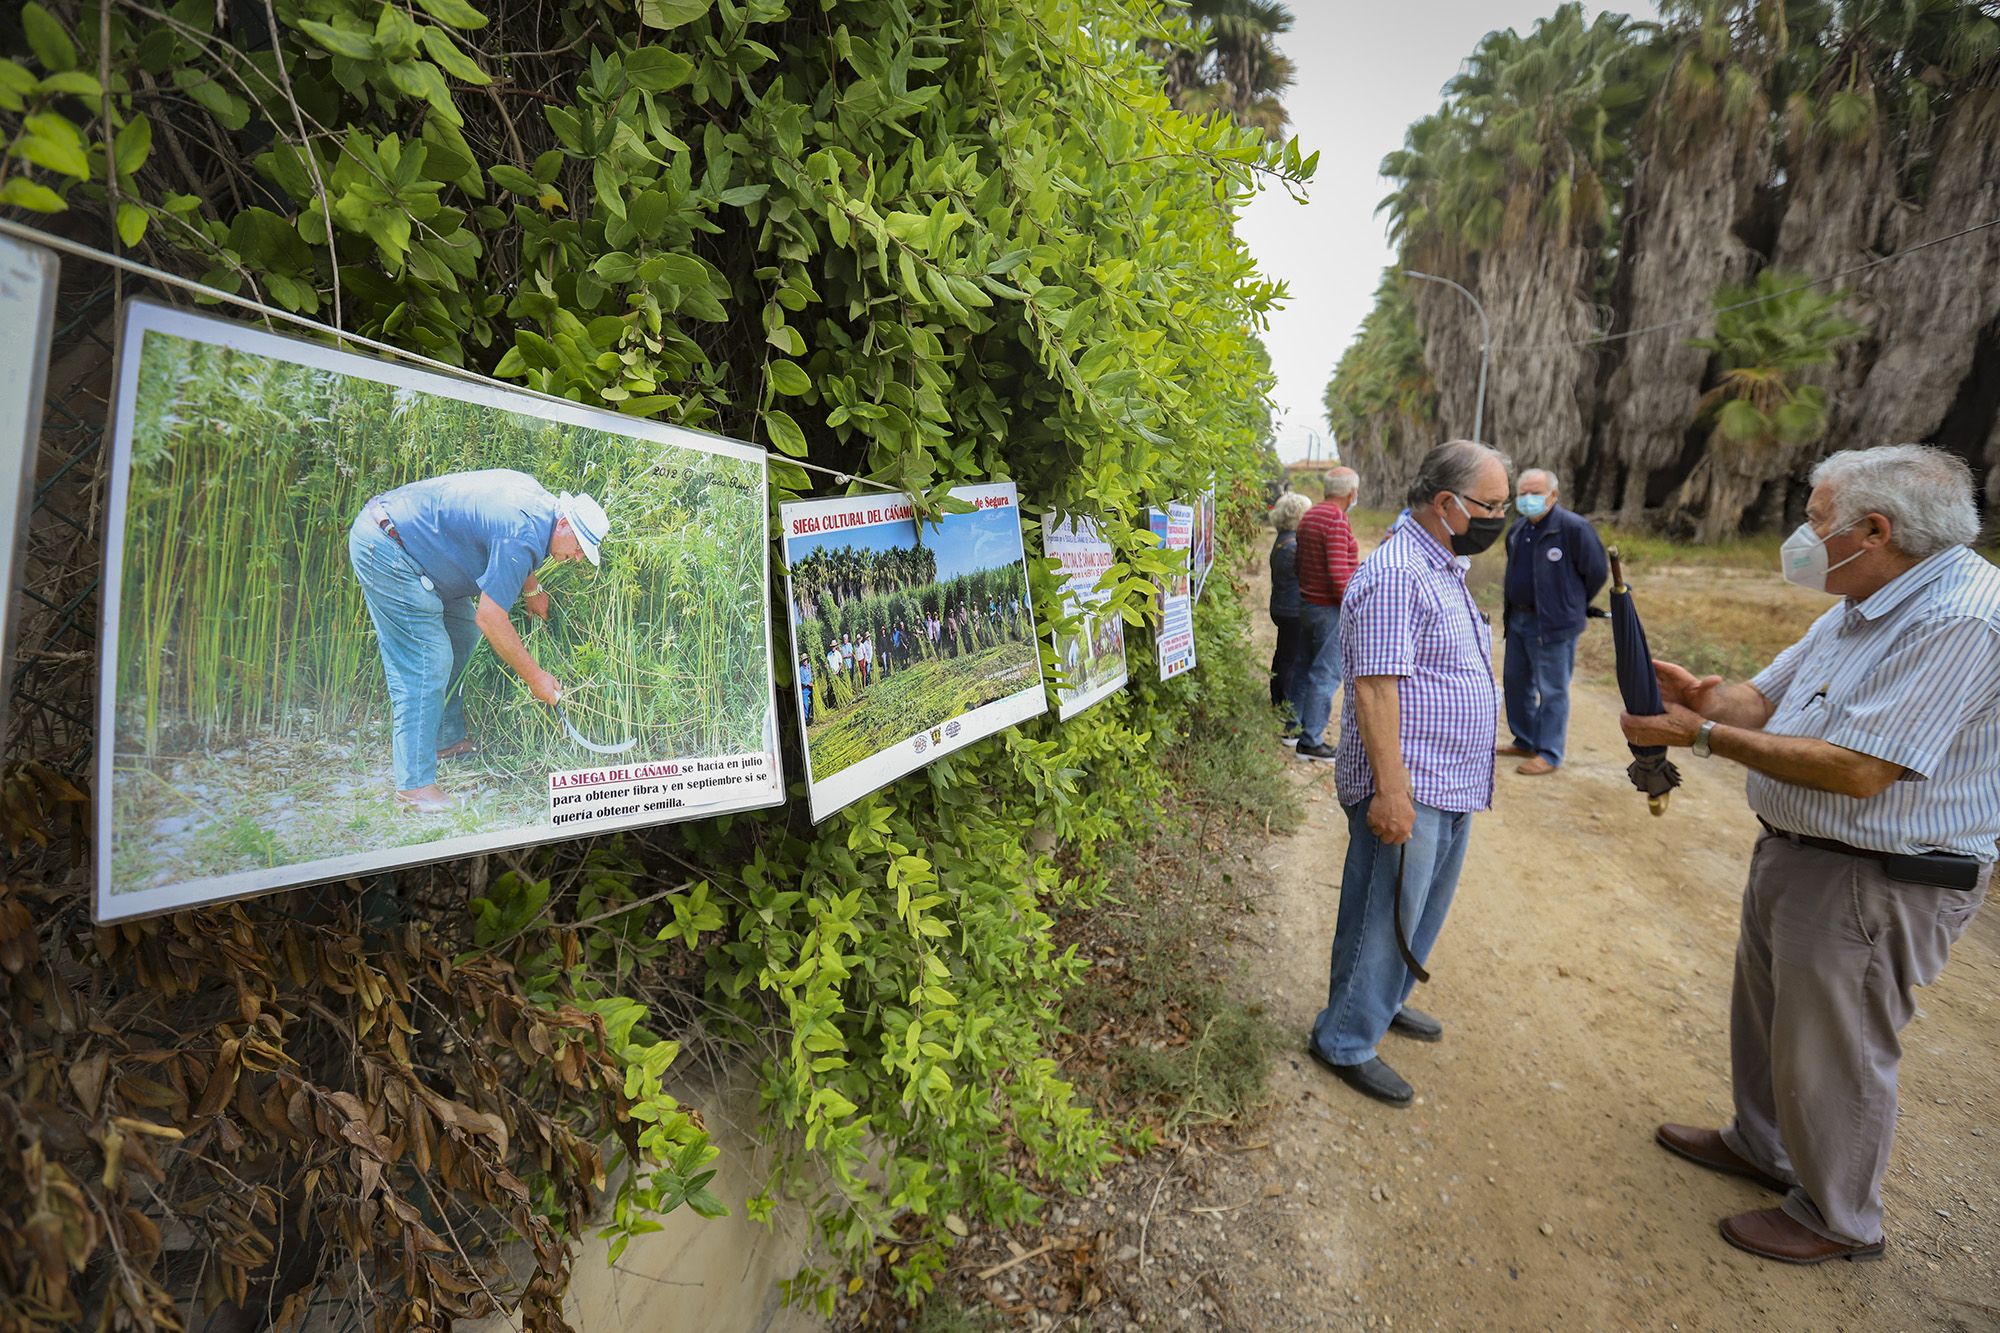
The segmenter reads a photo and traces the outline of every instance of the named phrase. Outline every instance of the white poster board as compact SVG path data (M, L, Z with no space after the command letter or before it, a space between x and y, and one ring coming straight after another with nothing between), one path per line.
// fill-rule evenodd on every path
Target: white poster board
M1191 550L1192 586L1192 599L1199 603L1216 557L1216 533L1217 499L1213 485L1196 498Z
M1053 518L1044 529L1044 554L1058 562L1066 613L1082 618L1079 633L1053 636L1058 668L1069 682L1058 689L1058 718L1065 721L1122 688L1128 681L1122 617L1102 614L1097 610L1111 595L1098 584L1117 558L1112 548L1101 539L1096 521L1086 518Z
M780 508L798 700L814 822L910 772L1046 709L1015 485L1006 482L956 488L950 494L973 508L918 528L909 496L884 493L791 502Z
M126 310L114 403L99 707L96 918L104 922L303 884L609 830L775 805L784 798L771 679L766 455L754 446L385 362L142 301ZM593 565L577 536L608 515Z
M0 663L0 733L4 735L14 673L15 595L32 504L54 306L60 266L54 253L0 236L0 327L8 331L0 341L0 514L9 524L8 535L0 541Z
M1178 569L1158 591L1160 620L1156 636L1156 652L1161 681L1169 680L1196 667L1196 650L1192 620L1191 551L1195 514L1193 506L1173 503L1164 510L1154 509L1149 512L1150 527L1165 551L1178 559Z

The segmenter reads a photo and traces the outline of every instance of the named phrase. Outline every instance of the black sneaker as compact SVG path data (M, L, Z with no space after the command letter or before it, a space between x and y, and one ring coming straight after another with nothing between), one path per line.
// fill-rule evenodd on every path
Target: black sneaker
M1302 733L1294 726L1288 729L1282 734L1280 739L1282 744L1288 747L1295 747L1300 741Z
M1301 740L1296 747L1296 753L1299 758L1312 761L1331 763L1336 759L1336 749L1322 742L1317 744L1308 743Z

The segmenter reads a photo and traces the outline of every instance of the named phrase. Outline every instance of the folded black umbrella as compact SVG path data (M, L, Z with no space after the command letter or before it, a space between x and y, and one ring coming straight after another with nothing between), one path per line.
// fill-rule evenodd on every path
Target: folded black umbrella
M1659 715L1665 711L1644 630L1622 574L1622 564L1616 547L1608 552L1612 575L1610 614L1618 681L1626 711L1635 716ZM1634 787L1646 795L1652 815L1664 815L1670 792L1681 783L1680 774L1668 757L1666 747L1631 745L1634 760L1627 770Z

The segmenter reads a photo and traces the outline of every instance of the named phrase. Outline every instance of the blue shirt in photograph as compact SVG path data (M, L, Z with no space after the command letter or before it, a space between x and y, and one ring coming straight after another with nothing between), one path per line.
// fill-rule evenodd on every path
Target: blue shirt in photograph
M531 573L548 558L557 512L557 499L529 475L505 468L450 474L411 483L383 494L378 501L387 513L405 550L431 579L441 599L470 598L483 593L505 609L512 606Z

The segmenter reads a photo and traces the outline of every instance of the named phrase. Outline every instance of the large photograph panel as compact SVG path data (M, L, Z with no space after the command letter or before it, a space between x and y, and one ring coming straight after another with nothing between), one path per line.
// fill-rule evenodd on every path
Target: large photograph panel
M754 447L379 361L141 302L127 311L116 404L100 722L99 919L113 919L372 870L590 832L776 804L784 791L775 746L765 567L765 458Z
M46 372L59 265L54 253L0 236L0 323L9 333L0 343L0 514L9 526L0 541L0 659L7 667L0 679L0 732L4 732L11 692L5 685L12 680L12 649L16 627L12 591L15 587L34 488Z
M907 496L880 494L787 503L781 511L798 695L814 821L937 758L1045 710L1016 489L1011 482L956 488L951 494L974 507L919 529Z

